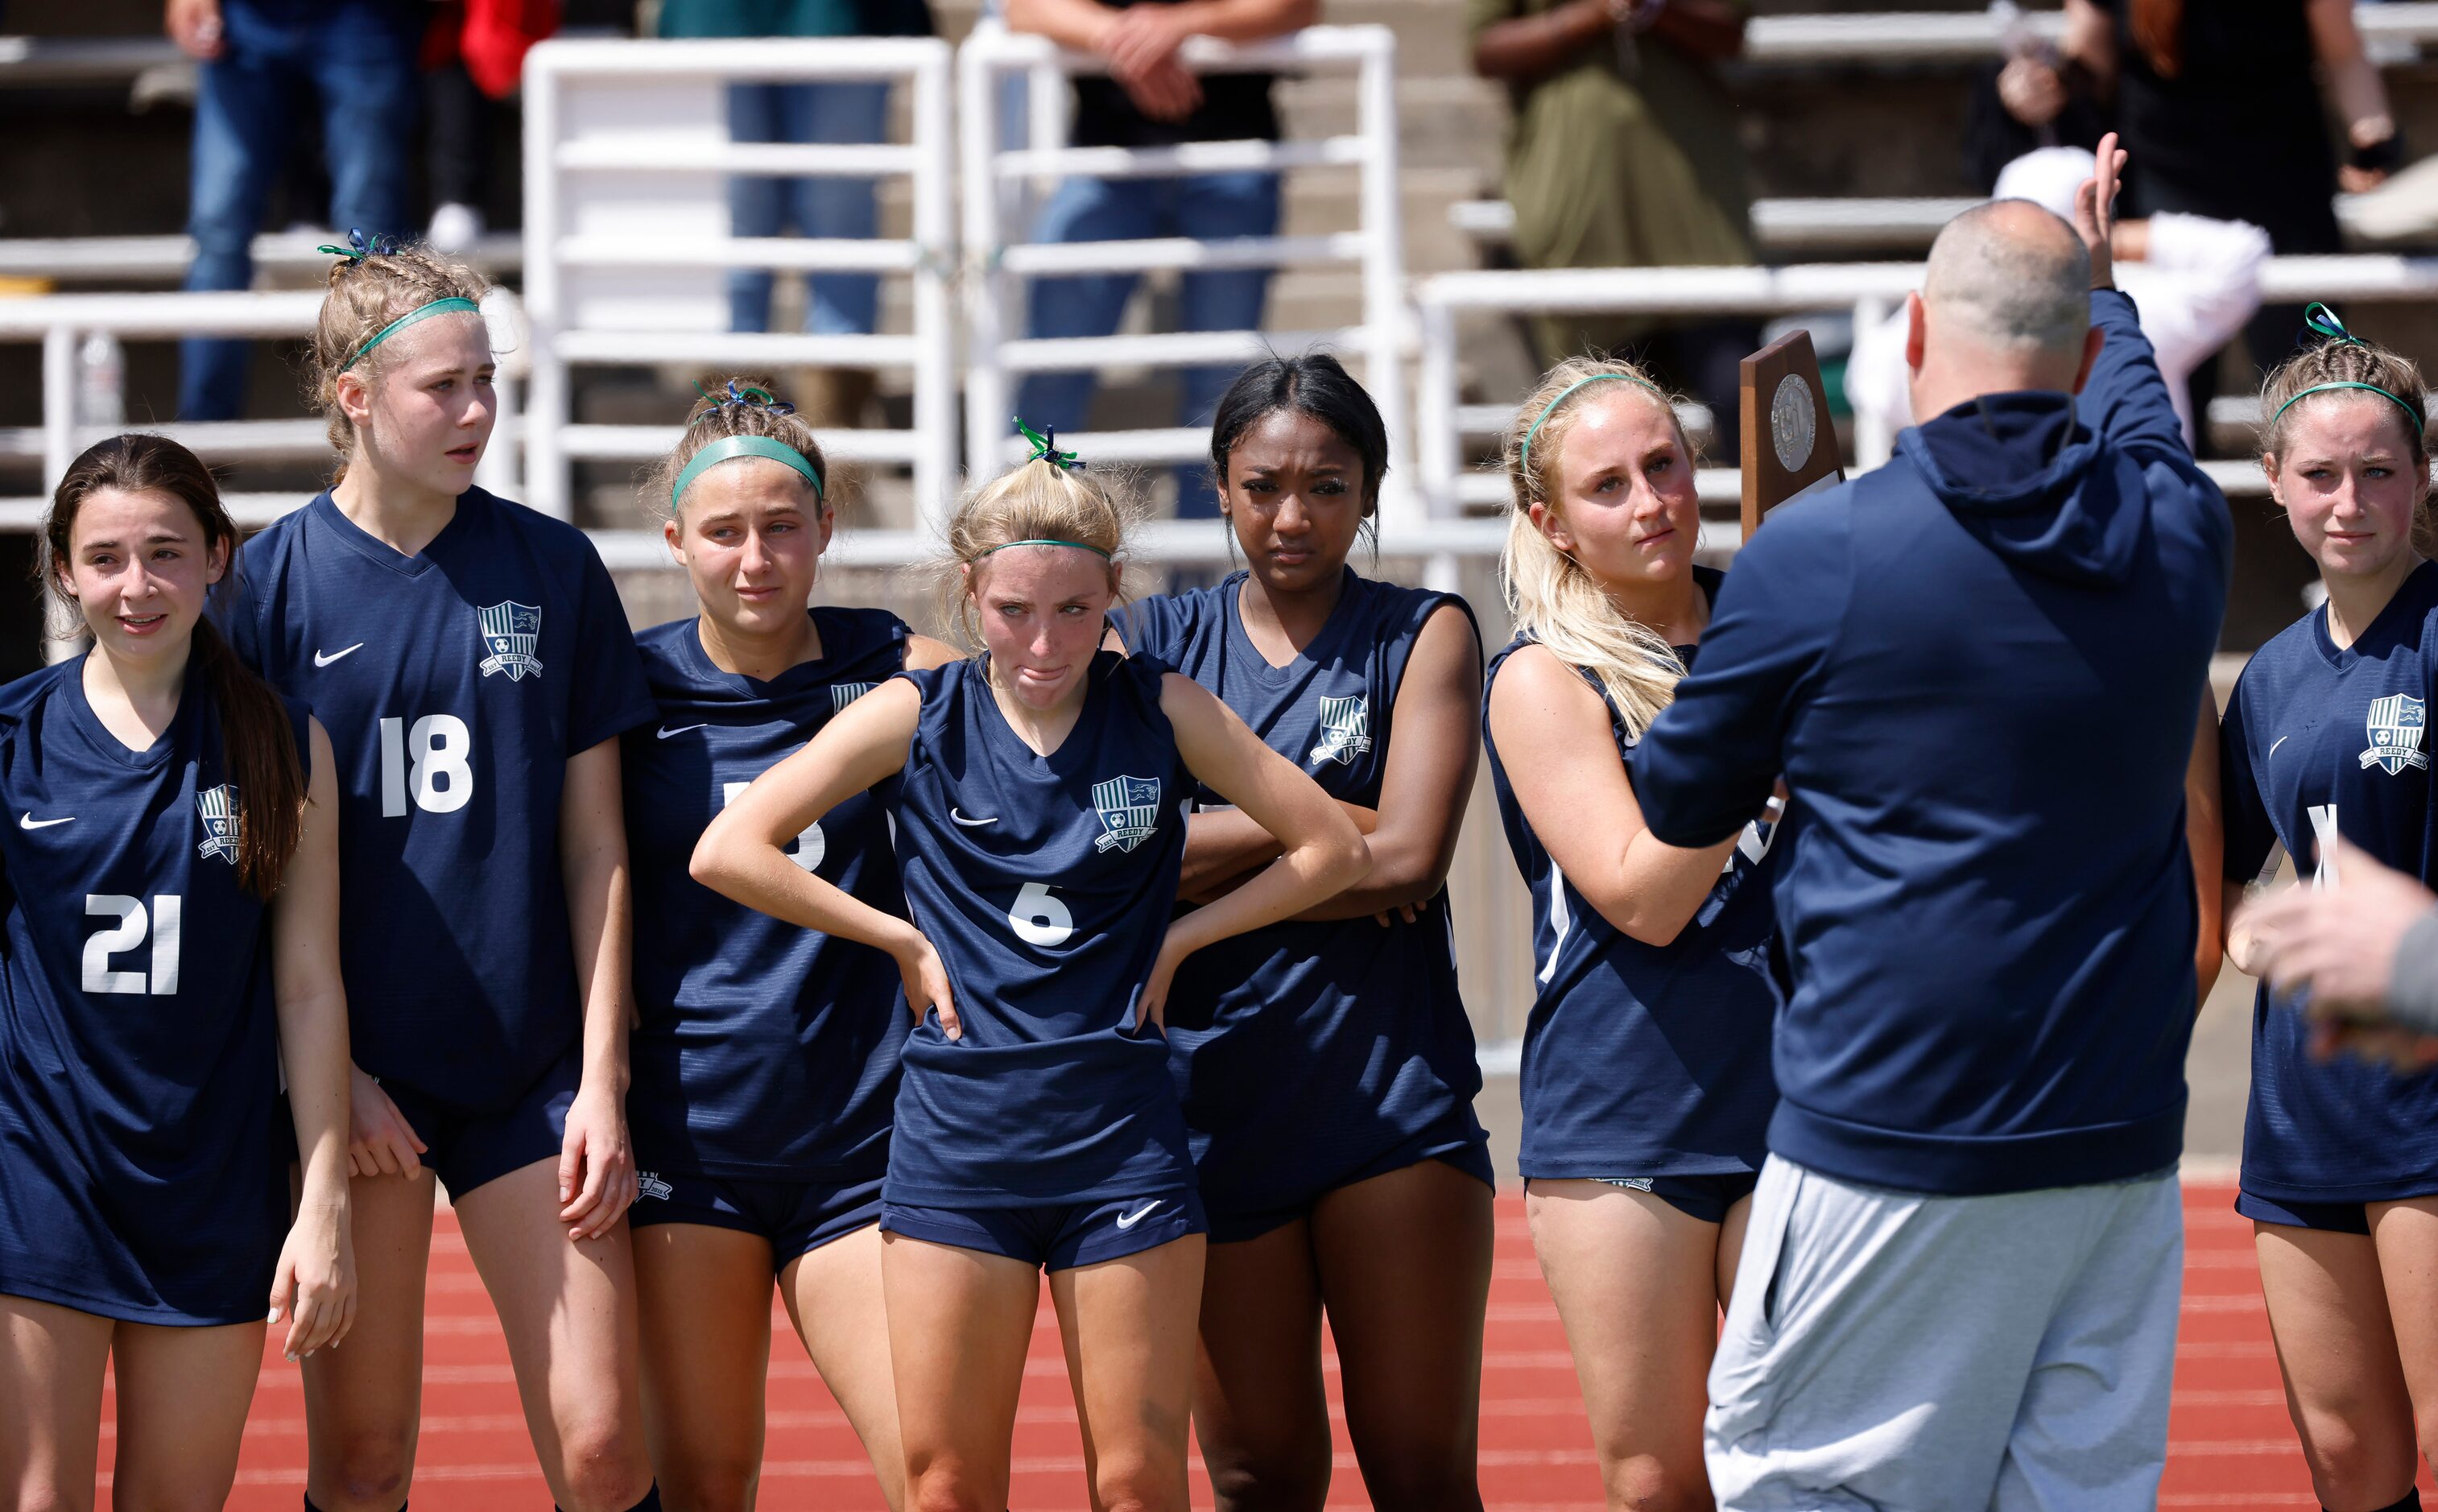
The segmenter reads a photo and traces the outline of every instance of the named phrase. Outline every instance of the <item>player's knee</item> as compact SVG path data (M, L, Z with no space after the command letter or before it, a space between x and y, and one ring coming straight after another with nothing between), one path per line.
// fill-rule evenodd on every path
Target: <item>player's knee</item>
M656 1460L654 1467L666 1503L673 1507L688 1508L692 1512L749 1512L754 1504L759 1465L758 1459L715 1452L677 1450Z
M1324 1437L1316 1448L1310 1443L1273 1446L1262 1450L1233 1445L1224 1450L1205 1444L1204 1457L1220 1512L1304 1512L1323 1506L1332 1476L1331 1447Z
M44 1478L22 1482L17 1488L11 1505L26 1512L92 1512L93 1503L89 1487L80 1498L75 1487Z
M1364 1463L1365 1483L1377 1505L1426 1512L1476 1512L1481 1503L1476 1475L1470 1453L1460 1457L1424 1452L1391 1457L1393 1462L1380 1465L1374 1475L1374 1461L1382 1456L1366 1456Z
M413 1440L410 1428L380 1428L347 1432L337 1442L329 1472L335 1493L333 1512L392 1512L405 1500L412 1470Z
M1003 1512L1005 1495L982 1484L979 1478L967 1477L950 1467L937 1466L909 1471L904 1497L905 1512Z
M560 1455L568 1512L625 1512L642 1499L652 1484L651 1472L614 1420L560 1425Z
M2303 1435L2306 1459L2318 1496L2327 1505L2379 1505L2375 1498L2393 1492L2399 1481L2409 1481L2415 1468L2407 1454L2397 1452L2405 1446L2381 1444L2357 1430L2349 1415L2330 1414L2311 1422Z
M1711 1495L1705 1468L1698 1459L1687 1465L1670 1464L1664 1456L1648 1452L1624 1454L1607 1461L1602 1469L1611 1512L1692 1512L1711 1505Z
M1157 1463L1146 1456L1112 1455L1104 1452L1096 1468L1095 1484L1098 1504L1107 1512L1186 1512L1187 1493L1180 1465Z

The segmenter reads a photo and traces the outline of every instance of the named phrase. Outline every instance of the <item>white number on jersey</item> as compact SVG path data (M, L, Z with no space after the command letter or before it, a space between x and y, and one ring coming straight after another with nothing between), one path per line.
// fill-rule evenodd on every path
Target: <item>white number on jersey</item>
M381 813L384 818L406 817L410 791L415 807L430 813L450 813L465 807L472 799L471 744L469 729L464 720L449 714L430 714L415 719L410 730L401 716L380 719Z
M2317 861L2310 884L2314 890L2335 889L2339 883L2333 849L2339 836L2337 804L2327 804L2308 806L2308 816L2316 844Z
M825 837L817 820L799 835L789 856L799 867L808 872L814 872L825 854ZM732 804L751 784L740 781L723 783L722 805Z
M1066 904L1055 897L1050 885L1034 882L1022 885L1007 919L1017 938L1032 945L1048 948L1065 945L1074 933L1073 916Z
M140 947L150 935L149 993L152 995L172 995L179 990L183 899L173 894L154 896L150 914L141 899L126 895L87 894L85 916L115 921L88 938L82 955L81 986L86 993L147 993L149 982L145 972L113 969L112 957Z

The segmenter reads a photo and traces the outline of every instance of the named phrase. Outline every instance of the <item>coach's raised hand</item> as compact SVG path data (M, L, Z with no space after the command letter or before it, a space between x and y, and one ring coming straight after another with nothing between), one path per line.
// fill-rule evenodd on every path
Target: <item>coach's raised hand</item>
M2121 174L2130 155L2118 147L2118 135L2111 132L2102 138L2095 151L2094 175L2076 191L2075 228L2090 252L2093 290L2113 289L2111 237L2114 226L2114 204L2121 186Z

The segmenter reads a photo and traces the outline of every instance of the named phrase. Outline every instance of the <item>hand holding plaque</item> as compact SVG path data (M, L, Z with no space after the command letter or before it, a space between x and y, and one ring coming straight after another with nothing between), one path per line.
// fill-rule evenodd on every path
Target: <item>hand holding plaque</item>
M1825 388L1809 331L1798 329L1742 360L1740 366L1741 506L1743 536L1748 539L1771 509L1795 497L1844 481L1835 434L1829 420Z

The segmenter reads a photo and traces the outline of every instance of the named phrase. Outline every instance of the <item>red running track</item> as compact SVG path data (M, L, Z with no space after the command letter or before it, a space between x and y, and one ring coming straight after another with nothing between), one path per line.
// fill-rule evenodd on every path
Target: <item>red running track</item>
M2162 1508L2315 1508L2286 1410L2256 1278L2249 1223L2232 1211L2230 1187L2191 1182L2186 1187L2187 1261L2169 1454ZM1524 1229L1520 1196L1501 1197L1495 1272L1489 1311L1480 1453L1485 1499L1493 1512L1599 1512L1600 1488L1569 1355ZM539 1512L551 1503L530 1454L502 1338L452 1222L444 1211L434 1247L416 1505L457 1512ZM880 1509L860 1446L777 1315L763 1503L764 1506ZM1034 1510L1084 1507L1081 1447L1046 1298L1020 1408L1012 1505ZM251 1411L233 1507L242 1512L295 1512L307 1452L297 1372L270 1350ZM1331 1507L1369 1507L1341 1430ZM1210 1504L1196 1463L1196 1506ZM105 1424L103 1485L112 1449Z

